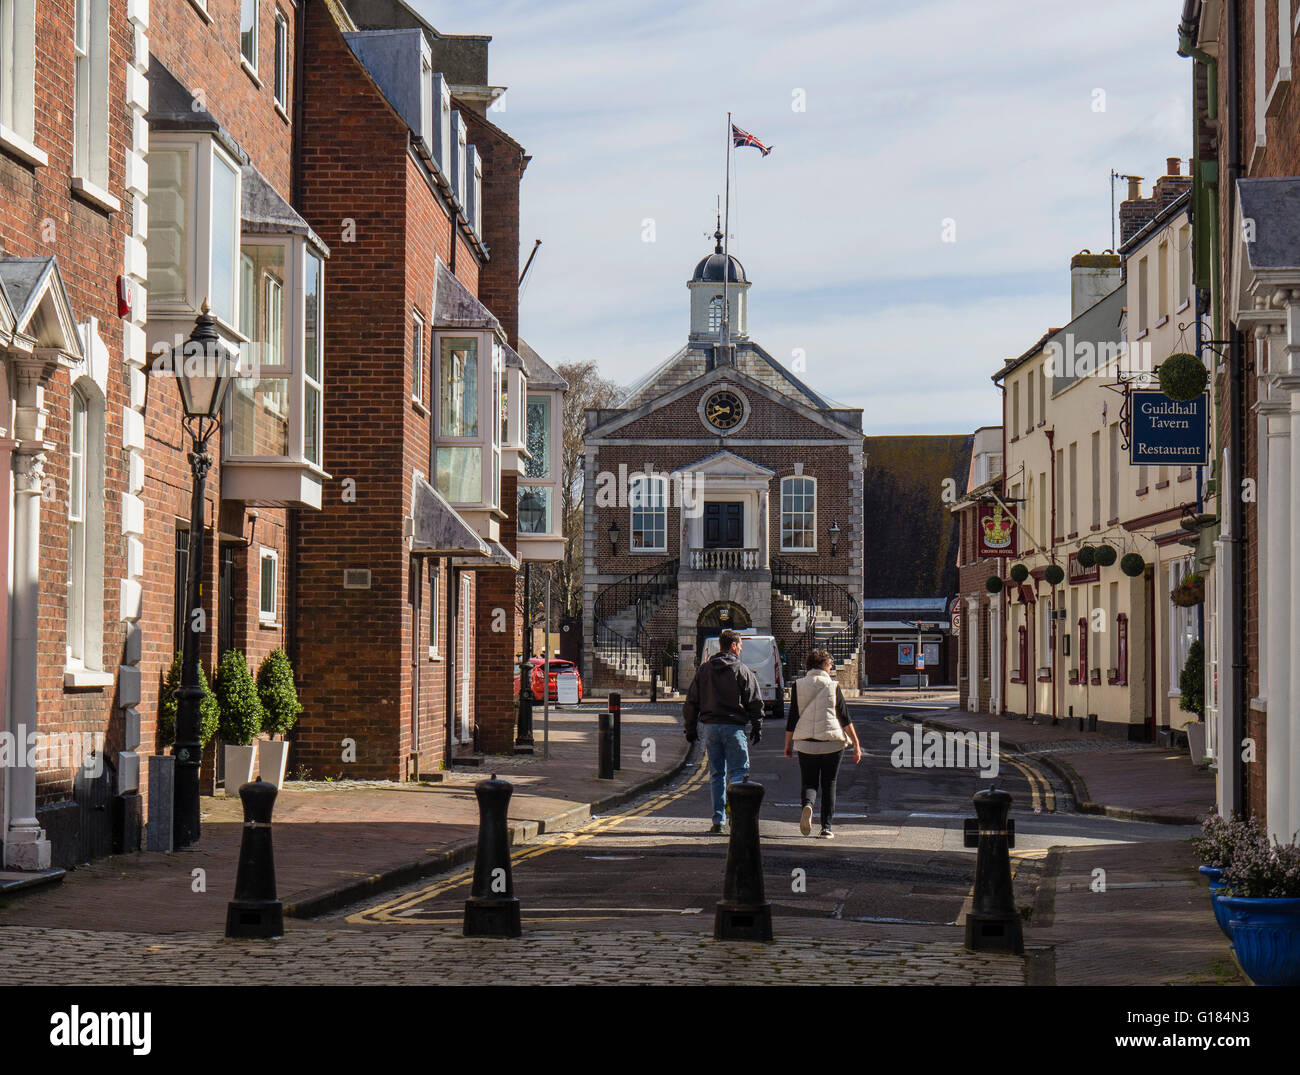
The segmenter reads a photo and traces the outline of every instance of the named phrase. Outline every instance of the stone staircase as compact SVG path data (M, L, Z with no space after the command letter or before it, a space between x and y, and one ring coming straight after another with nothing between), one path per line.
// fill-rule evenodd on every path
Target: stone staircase
M649 627L661 608L675 595L678 561L669 559L647 572L626 576L606 587L596 597L593 643L593 675L601 682L615 678L623 688L649 687L656 669L652 666L652 659L668 641L675 641L675 636L658 638Z

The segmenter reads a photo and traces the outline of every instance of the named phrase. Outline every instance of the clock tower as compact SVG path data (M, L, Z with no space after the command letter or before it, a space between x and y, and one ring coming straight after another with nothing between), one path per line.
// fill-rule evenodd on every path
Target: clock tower
M708 349L722 341L724 298L729 308L729 336L733 342L747 338L747 295L750 285L742 265L735 257L724 254L720 224L714 234L716 250L698 263L687 285L690 293L690 344ZM724 285L724 265L728 270Z

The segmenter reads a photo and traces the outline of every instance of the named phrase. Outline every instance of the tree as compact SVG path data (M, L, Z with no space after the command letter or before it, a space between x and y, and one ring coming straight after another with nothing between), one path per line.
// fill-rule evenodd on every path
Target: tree
M262 730L270 734L285 734L292 728L303 708L297 696L292 667L287 656L282 648L277 648L264 659L259 668L257 676L257 693L262 706L263 718Z
M595 361L562 363L554 368L570 385L563 401L563 427L561 493L561 520L565 541L565 555L556 574L557 592L554 596L561 617L578 617L582 610L583 554L583 461L585 450L586 410L616 406L625 390L615 382L601 377Z
M235 650L229 650L220 658L215 685L215 691L220 711L219 733L223 742L230 745L250 745L262 729L264 716L255 682L242 653Z
M166 746L174 741L178 702L174 693L182 681L182 654L177 652L168 670L159 696L158 715L158 729L161 742ZM216 697L210 688L201 665L199 671L199 682L205 693L200 705L200 745L205 747L218 727L219 709Z
M1204 702L1204 670L1203 647L1200 640L1194 640L1189 647L1187 659L1180 677L1180 689L1181 693L1180 708L1185 711L1195 713L1199 719L1203 717L1205 707Z

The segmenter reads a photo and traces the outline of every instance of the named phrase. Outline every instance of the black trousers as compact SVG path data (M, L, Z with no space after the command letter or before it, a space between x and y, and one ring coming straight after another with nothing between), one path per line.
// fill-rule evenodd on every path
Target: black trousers
M800 768L803 806L816 804L819 787L821 792L821 803L820 818L822 827L830 828L835 802L836 777L842 754L840 750L824 753L808 753L796 751Z

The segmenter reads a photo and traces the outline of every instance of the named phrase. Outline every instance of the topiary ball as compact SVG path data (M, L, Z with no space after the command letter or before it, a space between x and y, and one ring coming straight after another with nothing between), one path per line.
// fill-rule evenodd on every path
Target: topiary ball
M1202 361L1192 354L1183 352L1170 355L1158 368L1158 378L1161 391L1170 399L1180 402L1186 402L1196 399L1205 391L1208 381L1208 372Z
M1103 544L1096 547L1095 552L1095 562L1101 566L1105 567L1114 564L1117 558L1117 553L1113 546Z
M1011 567L1009 573L1011 578L1017 583L1024 583L1029 575L1028 568L1023 564L1017 563Z
M1089 545L1083 545L1078 550L1076 554L1076 559L1079 564L1084 567L1092 567L1095 562L1096 551L1094 547Z
M1145 569L1146 564L1142 556L1136 553L1129 553L1120 559L1120 568L1122 572L1131 577L1137 577L1141 575Z
M1057 586L1064 580L1065 574L1063 570L1059 565L1051 564L1044 570L1044 578L1051 586Z
M991 593L997 593L1001 591L1003 587L1003 583L1001 578L997 576L990 576L986 581L986 590Z

